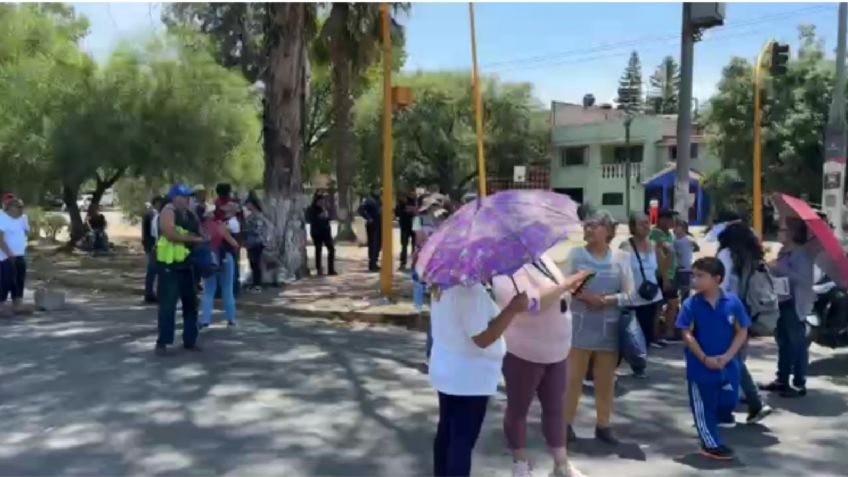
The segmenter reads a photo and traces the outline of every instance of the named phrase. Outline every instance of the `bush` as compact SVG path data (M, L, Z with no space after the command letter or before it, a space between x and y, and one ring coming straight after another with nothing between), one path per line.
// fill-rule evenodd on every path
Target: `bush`
M45 215L43 222L43 226L47 239L53 242L57 241L57 236L70 225L68 218L64 214L50 213Z
M28 219L30 229L28 239L31 240L38 240L41 236L41 231L44 225L45 214L43 210L39 208L28 208L24 211Z

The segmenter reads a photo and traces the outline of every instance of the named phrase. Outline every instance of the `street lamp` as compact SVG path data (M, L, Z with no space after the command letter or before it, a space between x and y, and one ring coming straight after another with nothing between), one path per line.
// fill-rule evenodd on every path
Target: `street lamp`
M630 142L630 130L633 119L632 113L627 112L624 120L625 136L625 196L625 211L627 216L629 216L631 212L630 205L631 173L630 168L632 160Z

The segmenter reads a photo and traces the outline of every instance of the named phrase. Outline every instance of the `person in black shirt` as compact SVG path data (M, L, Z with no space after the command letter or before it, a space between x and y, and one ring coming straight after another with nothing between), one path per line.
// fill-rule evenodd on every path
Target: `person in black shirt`
M99 251L108 251L108 238L106 234L107 222L99 207L94 206L89 212L87 222L92 234L92 250L96 252Z
M366 220L366 229L368 249L368 263L369 271L376 272L381 269L378 264L381 246L380 224L381 226L381 212L378 192L374 192L369 196L364 198L358 212Z
M156 222L164 200L160 195L151 199L151 205L143 217L142 222L142 245L147 258L145 282L144 301L147 303L157 303L157 298L155 293L156 275L156 258L155 253L156 243L158 236L158 225Z
M328 196L320 190L314 194L312 205L307 209L307 219L310 225L310 232L315 248L316 273L319 275L323 274L322 261L322 248L327 247L328 268L327 271L328 275L332 276L336 275L334 260L335 260L335 251L330 222Z
M416 243L415 236L413 232L413 223L418 205L418 200L414 191L409 191L406 195L400 197L396 206L395 214L398 219L400 230L401 249L400 254L400 269L405 270L407 263L408 251L409 245L414 251Z

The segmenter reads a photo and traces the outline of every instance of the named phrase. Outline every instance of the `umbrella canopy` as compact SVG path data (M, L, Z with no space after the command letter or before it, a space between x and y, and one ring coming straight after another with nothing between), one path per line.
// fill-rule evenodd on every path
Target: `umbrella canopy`
M779 212L782 217L794 217L804 221L812 235L815 243L819 248L816 259L817 265L832 279L844 287L848 287L848 260L842 247L830 226L803 200L786 194L776 193L774 197L774 202Z
M512 274L523 266L536 260L546 251L566 237L567 229L580 223L577 214L577 204L565 195L543 190L508 190L475 200L465 205L444 222L440 227L426 242L420 251L416 267L424 282L443 286L466 285L488 281L495 275Z

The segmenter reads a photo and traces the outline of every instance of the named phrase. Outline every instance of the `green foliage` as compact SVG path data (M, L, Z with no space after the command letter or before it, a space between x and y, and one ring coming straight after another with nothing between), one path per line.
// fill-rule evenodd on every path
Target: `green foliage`
M119 46L105 65L98 66L80 50L76 44L87 28L86 20L76 17L70 7L21 5L0 8L0 29L11 38L0 54L0 124L0 165L4 171L1 187L13 187L25 196L38 185L44 193L62 189L76 235L83 226L75 199L84 183L92 183L96 197L124 176L210 183L223 179L249 187L261 181L262 167L258 98L241 74L230 71L214 62L206 37L187 30L175 30L168 35Z
M663 60L654 73L650 78L650 88L647 100L649 109L655 114L678 114L678 100L680 76L680 71L679 66L673 56L667 56Z
M618 96L617 98L618 108L624 110L634 113L642 112L643 106L642 72L640 60L637 52L633 51L629 59L628 64L623 73L619 81Z
M823 134L835 79L833 62L824 59L823 41L817 38L813 26L801 26L799 30L798 56L790 61L787 75L763 78L763 124L762 131L763 187L765 191L780 191L795 195L805 194L815 203L820 199L823 152ZM711 138L711 147L721 160L723 167L735 169L746 184L750 184L752 177L751 162L753 147L753 69L750 63L740 58L734 58L724 69L715 95L709 101L705 119Z
M411 87L414 99L410 108L394 114L394 168L399 190L414 187L436 187L446 193L457 195L470 188L476 177L476 144L470 75L466 72L429 72L400 76L395 83ZM484 78L481 84L484 114L484 150L489 175L512 175L514 165L545 162L548 137L547 114L533 97L531 85L522 83L503 83L495 78ZM357 102L355 117L359 162L356 184L361 193L380 184L382 148L382 91L374 87Z
M45 214L43 223L44 235L47 240L52 242L56 242L58 236L71 224L64 214L54 213Z

